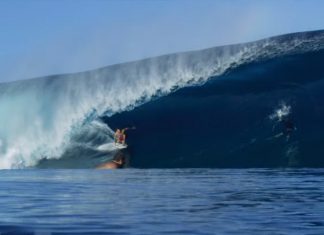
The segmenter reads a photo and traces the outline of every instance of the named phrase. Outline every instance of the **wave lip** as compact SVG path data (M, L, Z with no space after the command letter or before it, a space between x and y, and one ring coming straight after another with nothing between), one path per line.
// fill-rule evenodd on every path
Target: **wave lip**
M42 158L63 158L68 148L71 153L71 147L76 141L79 147L88 144L76 136L91 128L94 121L98 121L98 117L109 116L132 109L157 98L173 93L181 88L206 84L209 79L214 78L245 64L290 55L320 50L324 48L324 31L313 32L299 33L281 36L244 44L232 45L157 57L134 62L110 66L104 68L81 73L51 76L37 79L1 84L0 89L0 122L6 124L0 126L0 168L16 168L33 166ZM111 142L111 129L102 125L99 131L103 137L95 145Z

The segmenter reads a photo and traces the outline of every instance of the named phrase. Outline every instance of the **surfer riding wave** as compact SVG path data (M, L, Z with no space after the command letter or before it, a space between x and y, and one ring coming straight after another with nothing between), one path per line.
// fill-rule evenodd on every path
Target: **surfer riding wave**
M126 144L126 134L126 130L135 129L135 127L130 127L132 128L127 127L121 130L119 129L117 129L114 135L114 140L115 144L127 145Z

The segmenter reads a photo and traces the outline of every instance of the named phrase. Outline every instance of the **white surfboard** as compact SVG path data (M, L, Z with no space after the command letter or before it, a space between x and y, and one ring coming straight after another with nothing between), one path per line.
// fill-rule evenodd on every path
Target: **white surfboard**
M116 148L121 149L127 148L127 144L116 143L114 144Z
M114 143L108 143L101 145L97 147L97 150L102 151L106 151L104 152L108 151L107 152L116 150L117 149L122 149L127 148L127 145L126 144Z

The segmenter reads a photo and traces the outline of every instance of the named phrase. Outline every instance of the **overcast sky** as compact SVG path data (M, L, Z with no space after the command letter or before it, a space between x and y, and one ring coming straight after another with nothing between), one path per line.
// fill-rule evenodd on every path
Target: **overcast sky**
M192 0L0 0L0 82L17 80L53 74L83 71L113 64L135 60L170 53L207 48L215 46L249 41L280 34L301 31L324 29L324 1L317 0Z

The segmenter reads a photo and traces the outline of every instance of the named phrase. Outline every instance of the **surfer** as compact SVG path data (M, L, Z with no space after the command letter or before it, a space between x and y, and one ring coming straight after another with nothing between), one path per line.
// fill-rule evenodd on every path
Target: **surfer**
M125 128L121 130L119 129L117 129L114 135L115 143L115 144L119 143L117 144L123 144L124 146L126 137L125 132L128 128Z
M124 167L126 163L126 160L124 155L122 154L117 154L112 160L106 163L100 165L95 169L119 169Z
M114 138L115 144L119 143L123 141L123 138L122 133L120 129L117 129L114 135Z
M269 139L267 140L272 140L280 137L285 136L287 141L289 140L291 135L293 132L293 131L297 130L297 129L293 122L291 118L287 117L284 117L279 120L278 124L280 123L282 127L280 128L282 128L280 133L275 135L275 136L267 138ZM273 130L275 127L274 125L274 127Z
M126 130L133 129L135 129L135 127L130 128L126 127L127 128L121 129L123 130L117 129L114 135L115 144L120 144L125 145L126 137L126 133L125 135Z
M292 132L297 129L294 124L290 118L285 118L282 120L283 130L283 134L286 136L287 140L289 139Z

